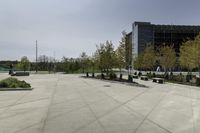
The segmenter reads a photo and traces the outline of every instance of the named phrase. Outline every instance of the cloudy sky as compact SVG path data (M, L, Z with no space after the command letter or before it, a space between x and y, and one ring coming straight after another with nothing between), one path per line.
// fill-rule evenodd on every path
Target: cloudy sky
M35 40L38 40L39 50L39 54L51 56L55 55L57 59L61 59L62 56L71 57L78 57L83 50L90 55L95 51L96 45L107 40L112 40L115 46L117 46L121 36L121 32L124 30L131 32L131 26L134 21L148 21L157 24L169 24L200 25L200 0L0 0L0 60L16 60L25 55L33 61L35 57Z

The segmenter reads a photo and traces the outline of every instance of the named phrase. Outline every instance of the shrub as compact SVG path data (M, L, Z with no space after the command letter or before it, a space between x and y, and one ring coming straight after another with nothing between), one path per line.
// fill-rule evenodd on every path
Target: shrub
M95 76L95 74L93 72L92 75L93 79Z
M120 80L122 80L123 75L121 73L120 76Z
M196 79L196 85L199 86L200 86L200 78L198 76Z
M114 73L110 73L110 79L116 79L117 77L118 76Z
M21 81L15 78L9 77L11 78L7 78L5 79L0 81L0 88L31 88L31 85L30 84L25 82L26 81Z
M128 80L129 82L133 82L133 78L132 75L128 75Z
M152 76L154 79L156 76L156 74L154 72Z
M89 77L89 73L87 71L86 73L86 77Z
M149 79L157 77L156 76L156 74L154 72L153 75L150 71L150 73L147 73L147 76Z
M140 71L138 74L139 77L143 75L142 74Z
M174 75L173 78L170 79L176 82L184 82L184 77L181 73L180 75Z
M137 72L135 72L134 75L137 75Z
M188 74L186 76L186 82L188 82L192 79L192 75Z
M105 77L103 73L101 75L101 79L105 79Z

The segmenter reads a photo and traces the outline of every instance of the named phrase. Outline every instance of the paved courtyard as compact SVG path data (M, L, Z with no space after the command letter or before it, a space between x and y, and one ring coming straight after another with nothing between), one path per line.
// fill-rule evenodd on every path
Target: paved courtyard
M32 75L28 77L19 77L19 79L23 79L30 83L34 89L33 91L0 91L0 133L171 133L200 133L200 88L181 85L176 85L168 83L164 84L157 84L150 81L145 81L135 80L150 87L147 88L135 87L117 83L114 83L97 80L79 78L79 75L71 75L53 74L51 75ZM8 76L5 74L0 74L0 80Z

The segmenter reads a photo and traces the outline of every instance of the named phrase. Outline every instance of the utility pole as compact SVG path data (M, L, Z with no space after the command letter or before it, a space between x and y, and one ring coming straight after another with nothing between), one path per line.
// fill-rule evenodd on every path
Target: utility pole
M35 63L36 67L36 74L38 71L38 43L36 39L36 65Z

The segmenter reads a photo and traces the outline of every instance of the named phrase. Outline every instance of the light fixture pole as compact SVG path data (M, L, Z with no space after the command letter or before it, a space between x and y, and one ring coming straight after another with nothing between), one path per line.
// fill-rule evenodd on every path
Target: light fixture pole
M38 43L36 39L36 65L35 63L36 67L36 74L38 71Z

